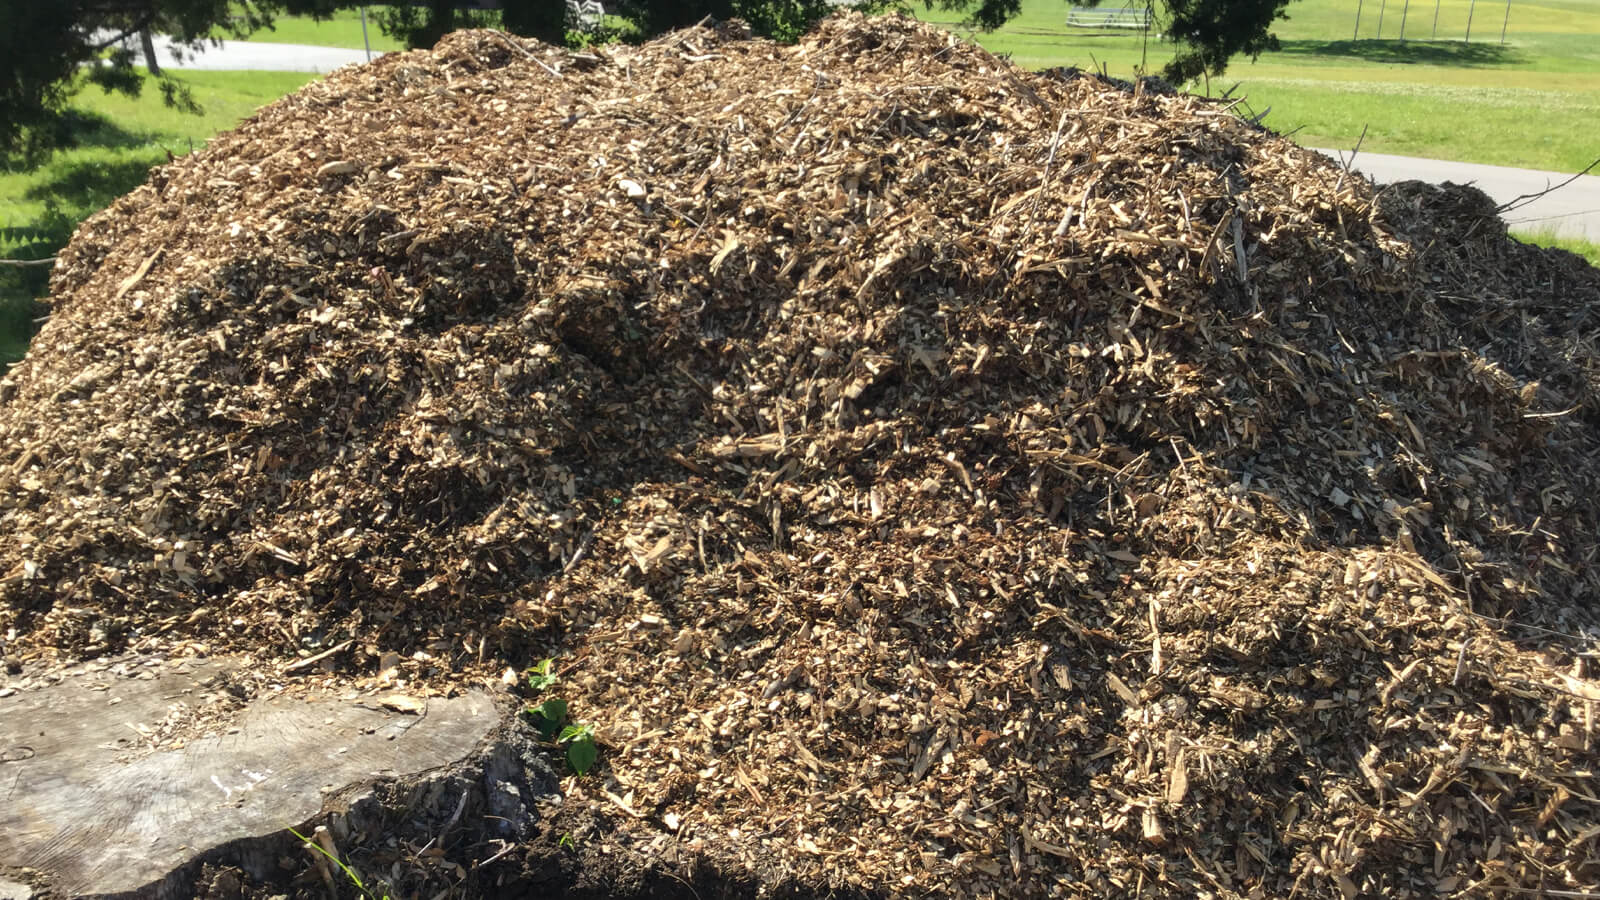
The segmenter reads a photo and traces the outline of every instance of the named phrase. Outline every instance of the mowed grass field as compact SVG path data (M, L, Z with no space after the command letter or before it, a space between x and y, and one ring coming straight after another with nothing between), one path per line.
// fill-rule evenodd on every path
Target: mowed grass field
M273 27L253 33L245 40L351 48L364 47L361 10L345 9L335 12L330 19L318 21L308 17L286 16L276 17ZM400 42L382 33L369 9L366 21L366 39L374 53L405 49Z
M1589 242L1582 239L1556 235L1552 229L1546 228L1528 232L1519 232L1512 235L1522 242L1544 247L1566 250L1582 257L1591 265L1600 268L1600 244Z
M1420 2L1363 0L1357 30L1357 0L1296 0L1275 30L1284 47L1257 60L1236 59L1222 78L1187 86L1190 90L1242 97L1253 112L1267 112L1263 123L1308 145L1348 149L1366 127L1365 149L1380 152L1576 173L1600 155L1600 0L1512 0L1504 45L1499 42L1506 4L1460 0ZM1071 65L1127 77L1143 66L1157 73L1173 50L1154 35L1088 32L1065 25L1067 5L1059 0L1024 0L1021 15L990 34L963 29L956 14L928 11L924 17L967 34L983 46L1029 68ZM1471 43L1465 41L1470 12Z

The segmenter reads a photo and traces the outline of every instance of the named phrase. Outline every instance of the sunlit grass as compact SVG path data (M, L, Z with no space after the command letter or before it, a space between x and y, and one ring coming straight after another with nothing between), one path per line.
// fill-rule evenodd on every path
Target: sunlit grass
M345 9L335 12L330 19L318 20L302 16L277 16L273 28L256 32L245 39L250 41L287 43L359 49L364 48L361 10ZM405 49L401 43L382 33L370 9L366 19L366 38L374 53Z
M1527 232L1513 231L1512 236L1522 242L1542 247L1562 249L1578 255L1587 260L1590 265L1600 268L1600 244L1580 238L1567 236L1558 236L1553 229L1546 228Z
M1281 132L1293 131L1295 140L1311 146L1349 148L1366 128L1362 148L1375 152L1564 172L1578 172L1600 155L1600 135L1575 125L1581 122L1600 122L1600 93L1563 92L1493 88L1472 89L1411 83L1317 82L1300 79L1252 79L1239 89L1256 112L1270 108L1265 123Z
M30 171L0 171L0 227L20 225L38 216L49 202L65 200L58 188L71 173L118 168L146 168L166 160L166 152L183 155L257 110L316 77L307 73L277 72L173 71L172 76L189 86L203 111L199 116L165 106L152 82L137 99L87 88L76 97L71 108L94 120L94 126L79 135L79 146L55 153L43 166ZM91 189L86 212L100 207L144 180L117 179Z
M1439 0L1438 42L1423 40L1433 33L1434 3L1415 2L1406 16L1407 42L1398 40L1403 0L1390 0L1384 13L1383 40L1376 40L1381 0L1364 0L1359 40L1354 40L1356 4L1345 0L1299 0L1288 7L1290 18L1276 29L1285 47L1256 61L1235 59L1223 77L1185 87L1193 91L1246 97L1251 110L1268 111L1263 124L1313 146L1350 147L1366 129L1365 148L1376 152L1570 172L1579 171L1600 153L1600 4L1591 0L1552 0L1514 4L1505 45L1498 41L1505 4L1477 3L1471 44L1462 42L1471 0ZM1021 13L1004 27L986 34L960 27L959 16L946 12L920 12L928 19L952 27L1025 67L1077 66L1127 78L1141 68L1157 72L1174 51L1156 35L1122 32L1102 34L1066 27L1066 5L1056 0L1024 0Z

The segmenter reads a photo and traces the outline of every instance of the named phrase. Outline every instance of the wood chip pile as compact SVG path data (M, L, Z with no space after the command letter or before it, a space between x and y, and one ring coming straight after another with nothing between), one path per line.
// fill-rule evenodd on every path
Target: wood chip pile
M799 883L938 896L1417 896L1600 888L1594 673L1600 520L1600 276L1572 257L1515 245L1477 191L1406 186L1382 192L1205 99L1126 90L1095 78L1029 73L911 20L846 15L790 48L713 27L581 54L481 31L339 73L280 101L84 224L57 266L53 319L0 387L0 627L7 655L40 663L126 649L165 653L248 651L269 667L316 655L340 679L371 678L386 656L411 683L447 691L554 652L573 711L598 726L603 763L568 795L620 813L628 833L739 859Z

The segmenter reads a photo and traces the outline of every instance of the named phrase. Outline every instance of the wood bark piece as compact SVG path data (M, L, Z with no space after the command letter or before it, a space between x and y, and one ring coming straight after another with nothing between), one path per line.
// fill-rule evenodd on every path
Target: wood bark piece
M216 684L245 663L241 659L167 662L130 661L122 671L86 672L0 700L0 747L8 752L0 768L6 800L0 807L0 865L44 872L53 891L70 896L114 895L149 889L191 860L235 841L272 835L311 819L331 799L376 781L403 778L466 758L501 720L496 704L484 693L429 700L420 715L387 713L380 705L324 695L263 697L221 714L231 700ZM184 727L168 732L161 725L177 721Z

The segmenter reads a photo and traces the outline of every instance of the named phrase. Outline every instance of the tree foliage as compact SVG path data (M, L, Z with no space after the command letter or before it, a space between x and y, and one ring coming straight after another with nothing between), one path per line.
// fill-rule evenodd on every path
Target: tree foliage
M839 11L839 6L826 0L683 0L677 3L658 0L614 0L606 6L623 18L637 24L639 35L646 37L674 29L690 26L706 18L717 20L739 18L748 23L756 34L785 41L795 40L822 18ZM986 29L999 26L1020 11L1021 0L923 0L926 8L968 12L968 23ZM855 0L852 7L869 12L909 8L904 0Z
M454 30L502 24L513 33L525 34L523 29L501 21L485 11L458 8L452 0L426 0L418 3L392 3L374 11L374 17L383 32L413 48L433 46L442 36ZM548 0L507 0L506 7L513 13L508 17L522 23L516 14L527 8L554 9L558 14L564 10L564 3ZM553 36L558 43L562 35L558 29ZM346 2L346 6L357 4Z
M690 0L675 3L656 0L622 0L606 7L637 25L641 34L652 35L692 25L708 17L719 20L737 18L746 20L756 33L790 41L833 10L825 0Z
M1162 38L1178 46L1174 57L1163 72L1170 79L1181 83L1200 76L1222 73L1231 58L1244 53L1254 57L1279 45L1270 28L1281 19L1290 0L1145 0L1162 26ZM639 35L648 36L693 24L704 18L723 19L737 17L749 22L756 33L791 40L837 8L825 0L612 0L606 8L637 25ZM863 4L872 8L920 8L963 13L967 24L987 31L1000 26L1021 12L1022 0L880 0ZM540 32L517 29L509 19L513 8L556 10L563 5L546 0L506 0L508 29L550 40L554 30ZM1078 0L1084 5L1099 5L1103 0Z
M1164 30L1165 39L1178 44L1179 48L1173 60L1165 66L1164 75L1174 83L1182 83L1198 77L1221 74L1232 57L1247 53L1253 60L1265 51L1278 49L1280 43L1270 30L1276 21L1287 18L1285 10L1291 0L1162 0L1167 14Z
M145 30L168 35L177 46L199 51L217 32L240 38L270 24L275 13L328 14L342 0L255 0L249 3L218 0L7 0L0 2L0 59L7 60L0 88L0 155L9 156L19 151L30 157L62 142L68 135L62 112L71 93L88 83L137 97L146 80L135 67L137 57L130 40ZM183 84L165 76L156 80L167 103L193 108L193 101Z

